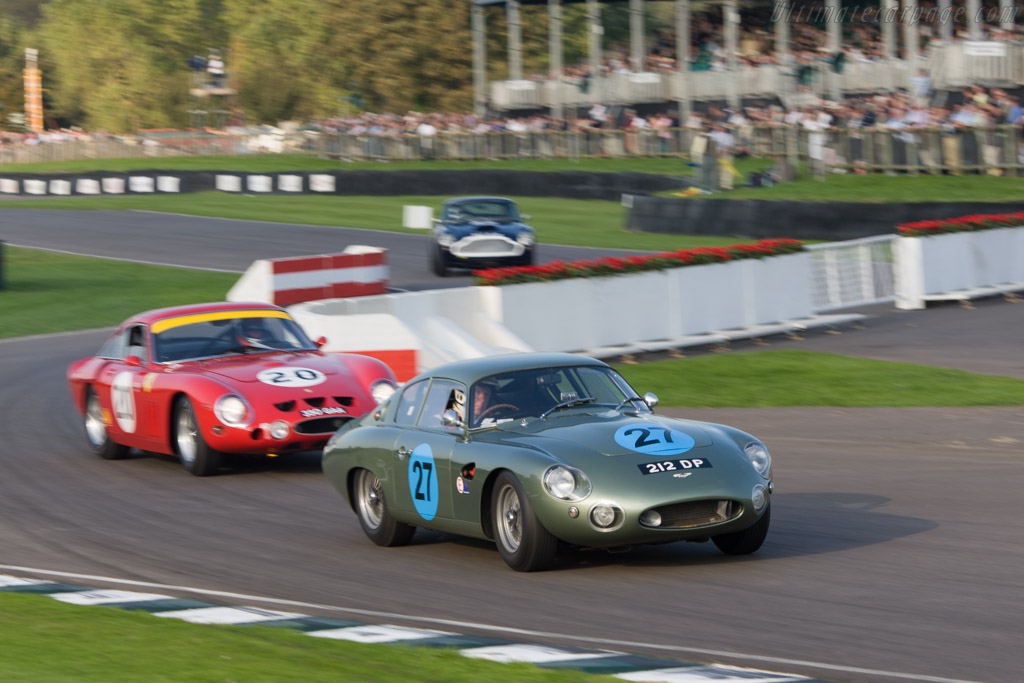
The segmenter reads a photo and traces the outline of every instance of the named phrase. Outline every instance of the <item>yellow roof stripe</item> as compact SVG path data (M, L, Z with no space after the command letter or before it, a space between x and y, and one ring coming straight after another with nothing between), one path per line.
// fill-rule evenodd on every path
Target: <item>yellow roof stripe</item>
M158 334L173 328L196 323L232 319L273 317L287 319L292 319L286 312L274 310L237 310L233 311L222 311L189 315L166 319L155 322L151 327L153 334Z

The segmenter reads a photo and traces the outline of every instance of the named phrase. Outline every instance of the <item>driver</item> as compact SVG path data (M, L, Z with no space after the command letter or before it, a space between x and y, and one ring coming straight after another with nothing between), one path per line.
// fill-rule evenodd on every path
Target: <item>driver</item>
M242 339L250 340L254 340L258 342L262 342L270 336L266 329L262 318L243 318L240 323L240 331Z

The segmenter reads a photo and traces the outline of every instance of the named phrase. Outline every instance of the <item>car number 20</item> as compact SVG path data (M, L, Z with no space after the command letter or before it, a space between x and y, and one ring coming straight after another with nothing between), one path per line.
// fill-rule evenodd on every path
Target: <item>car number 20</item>
M314 369L299 367L277 367L263 370L256 375L260 382L274 386L293 388L318 385L326 380L326 374Z
M431 520L436 516L438 508L438 479L435 461L429 444L423 443L414 448L411 454L408 469L408 482L413 503L418 514L426 520Z

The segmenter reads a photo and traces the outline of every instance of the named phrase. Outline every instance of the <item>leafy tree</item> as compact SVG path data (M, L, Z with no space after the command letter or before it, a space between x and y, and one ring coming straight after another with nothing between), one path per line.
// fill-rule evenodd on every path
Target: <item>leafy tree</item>
M205 22L202 11L212 4L201 0L164 0L157 4L142 0L52 0L43 6L43 19L40 24L41 60L54 114L92 129L122 131L156 127L181 127L187 123L187 60L204 41Z

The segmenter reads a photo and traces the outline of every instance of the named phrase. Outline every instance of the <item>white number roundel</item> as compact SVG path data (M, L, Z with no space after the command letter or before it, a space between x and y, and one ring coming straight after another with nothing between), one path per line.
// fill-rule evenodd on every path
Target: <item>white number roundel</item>
M318 385L326 380L326 375L318 370L299 367L281 367L277 368L266 369L257 374L257 378L260 382L274 386L293 388Z
M136 428L136 413L133 392L133 373L125 371L118 374L111 385L111 401L114 415L118 425L125 433L134 433Z

